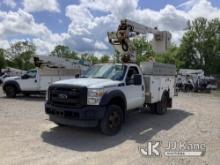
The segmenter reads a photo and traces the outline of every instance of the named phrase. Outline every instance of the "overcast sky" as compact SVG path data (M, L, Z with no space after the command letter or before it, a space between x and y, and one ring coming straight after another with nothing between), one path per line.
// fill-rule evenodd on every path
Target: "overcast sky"
M173 36L172 41L178 44L184 32L184 29L188 20L192 20L201 16L209 19L216 18L220 18L220 0L152 0L0 0L0 47L4 48L8 48L10 43L20 40L25 40L32 41L37 47L37 54L47 54L58 44L62 44L67 45L77 52L90 52L99 55L105 53L111 54L111 49L106 37L106 31L115 31L120 19L126 18L134 20L145 25L153 27L157 26L160 30L170 30Z

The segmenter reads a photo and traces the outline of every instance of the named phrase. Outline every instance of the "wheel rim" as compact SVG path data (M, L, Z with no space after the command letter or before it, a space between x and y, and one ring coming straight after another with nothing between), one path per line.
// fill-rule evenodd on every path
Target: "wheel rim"
M111 114L109 116L109 121L108 119L109 127L113 129L118 127L120 124L120 118L118 113L116 112L111 112Z

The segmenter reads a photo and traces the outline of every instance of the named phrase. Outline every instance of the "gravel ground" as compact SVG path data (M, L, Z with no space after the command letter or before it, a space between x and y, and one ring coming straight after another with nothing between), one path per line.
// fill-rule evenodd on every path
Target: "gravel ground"
M122 130L118 135L111 137L103 135L96 129L89 129L60 127L49 121L47 116L44 112L44 99L39 97L30 97L32 98L19 97L15 99L6 99L2 91L0 91L0 164L4 165L13 164L19 164L23 165L28 164L71 164L69 165L78 164L139 164L181 164L206 165L208 164L215 165L219 164L220 160L220 94L215 92L211 94L181 93L174 100L173 109L168 111L168 113L162 116L158 116L147 112L143 113L135 112L130 112L127 116L127 121L123 126ZM162 151L165 149L163 145L171 141L186 141L192 143L206 143L206 152L204 156L200 157L167 157L163 155L156 158L149 158L141 155L138 148L150 140L158 140L162 141Z

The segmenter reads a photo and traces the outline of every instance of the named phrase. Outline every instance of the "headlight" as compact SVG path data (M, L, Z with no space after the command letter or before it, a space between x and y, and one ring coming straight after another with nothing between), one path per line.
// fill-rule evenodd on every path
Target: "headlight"
M102 89L88 89L88 97L99 97L103 96L104 92L105 91L101 88Z
M100 88L102 89L88 89L88 93L87 104L90 105L98 105L102 96L104 95L104 89Z

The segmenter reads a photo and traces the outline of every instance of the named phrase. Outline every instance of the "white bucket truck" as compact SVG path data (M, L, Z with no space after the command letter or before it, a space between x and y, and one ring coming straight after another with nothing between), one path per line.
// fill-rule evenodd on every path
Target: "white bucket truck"
M157 40L159 37L159 42L162 42L168 45L169 38L159 36L164 34L165 32L161 33L158 30L152 29L128 20L122 20L117 33L108 33L109 41L123 56L123 63L119 64L99 64L95 65L79 78L59 81L49 86L46 99L45 108L45 112L49 115L49 119L57 124L62 126L65 125L91 127L99 126L101 131L105 134L110 135L116 134L121 128L123 121L125 121L125 113L130 110L142 108L149 106L152 111L158 114L164 114L168 108L172 106L172 99L174 95L175 87L175 78L176 70L175 65L163 64L153 62L141 63L140 66L134 63L135 58L131 57L133 50L129 41L128 33L132 32L142 33L151 32L157 35ZM164 39L168 42L163 42ZM170 37L170 35L166 35L165 36Z
M3 90L6 94L6 96L12 98L12 97L16 97L17 94L21 93L27 95L39 93L45 93L49 85L50 85L54 82L59 80L75 78L75 76L80 74L81 69L79 64L76 64L71 60L66 59L62 58L47 56L34 56L34 61L36 68L28 71L22 75L21 76L11 77L6 78L2 86Z

